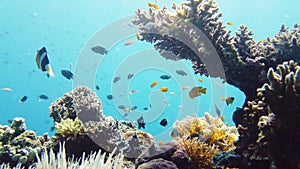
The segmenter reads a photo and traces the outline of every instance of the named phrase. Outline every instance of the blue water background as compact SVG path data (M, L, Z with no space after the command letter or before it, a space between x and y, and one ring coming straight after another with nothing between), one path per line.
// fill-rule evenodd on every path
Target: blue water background
M147 1L122 0L118 1L73 1L67 0L62 2L57 0L47 1L15 1L1 0L0 8L0 88L7 87L13 88L13 92L0 91L0 123L8 125L7 120L20 116L26 119L27 128L35 130L39 136L45 132L55 134L48 129L54 124L49 116L49 107L52 102L73 89L72 82L59 75L61 69L70 69L70 63L75 69L78 57L86 43L98 30L113 21L126 16L133 15L137 8L147 9ZM152 89L148 86L156 79L161 86L167 86L178 95L174 96L166 93L158 96L168 100L169 105L164 107L163 111L153 121L148 119L145 130L156 136L171 127L173 122L181 115L196 113L201 117L206 111L214 112L214 105L221 107L228 124L233 125L231 118L233 111L243 104L245 97L237 88L227 85L226 96L233 96L237 99L232 105L227 106L221 100L217 103L210 102L212 96L210 90L214 81L222 82L218 79L210 79L203 77L204 83L196 82L199 75L195 76L195 83L208 88L208 95L199 96L192 104L200 104L198 112L188 112L186 106L182 111L178 107L184 99L189 99L186 91L181 91L181 87L177 83L178 79L183 78L171 72L166 72L162 70L153 68L142 71L133 78L127 90L136 89L140 91L129 96L125 93L119 93L129 98L130 104L124 105L129 107L134 106L138 107L134 115L129 116L128 119L133 121L141 115L146 116L147 113L155 113L150 111L143 111L143 107L149 107L151 95L156 95L159 87ZM283 23L290 27L299 22L300 18L297 13L300 1L296 0L285 1L279 0L254 0L250 1L232 0L216 0L223 15L222 20L233 22L233 26L226 26L234 33L241 24L247 25L254 33L255 40L266 39L267 36L273 37ZM104 113L122 120L124 112L115 107L123 103L107 100L106 96L112 93L112 79L118 74L114 74L120 61L137 50L153 48L149 43L137 43L127 48L122 44L134 37L134 32L132 37L124 38L119 41L99 66L95 82L101 87L97 93L102 101ZM35 61L36 51L43 46L47 46L51 64L56 74L56 78L49 78L37 68ZM165 82L158 77L163 74L172 74L173 78ZM41 93L49 96L49 100L38 102L38 97ZM168 119L169 124L165 127L159 126L159 121L164 118ZM159 5L167 4L169 8L173 1L160 0ZM28 96L28 100L22 104L18 102L24 95ZM182 61L186 66L185 68L193 72L189 62ZM155 105L164 105L160 98ZM121 80L127 78L123 76Z

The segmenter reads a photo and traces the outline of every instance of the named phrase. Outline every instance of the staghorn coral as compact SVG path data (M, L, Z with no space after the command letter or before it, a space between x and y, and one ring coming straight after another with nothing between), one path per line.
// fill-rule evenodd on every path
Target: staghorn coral
M58 99L54 102L53 102L49 108L50 110L50 117L52 117L54 121L55 122L59 122L63 119L65 119L69 118L75 120L77 116L82 122L84 122L92 120L98 120L104 118L104 116L102 112L102 106L100 101L96 94L89 89L89 88L82 86L76 88L72 91L68 93L65 93L64 96Z
M26 130L26 124L24 118L17 117L13 119L10 127L8 126L4 126L0 125L0 153L0 164L4 163L6 164L1 166L6 167L11 166L22 167L27 167L33 163L34 163L36 159L35 156L41 153L42 149L47 148L51 145L49 137L47 133L44 134L44 137L37 137L35 132L31 130Z
M246 26L241 25L235 36L230 37L230 31L226 31L222 21L219 19L223 14L218 12L218 7L214 0L190 0L178 5L173 2L172 10L168 10L165 5L162 10L156 10L150 6L149 13L140 9L136 10L136 18L132 22L139 26L140 31L143 36L142 40L153 43L155 48L159 51L161 55L167 59L177 60L182 59L187 59L192 61L195 73L209 75L212 77L221 77L229 83L241 89L247 96L247 100L253 100L256 96L256 89L266 82L266 73L269 67L274 67L283 61L293 59L299 62L299 55L296 54L300 51L300 34L298 33L300 29L300 25L296 24L293 29L287 29L283 24L279 33L275 35L274 39L268 38L263 42L257 42L252 38L253 32L249 31ZM217 51L217 57L221 60L220 64L213 56L212 47ZM208 44L212 44L211 48ZM226 80L224 75L225 72Z
M238 140L239 135L237 130L236 128L232 126L230 127L224 124L220 118L215 118L210 115L211 114L205 113L205 117L193 117L189 116L184 119L180 121L175 122L173 125L173 129L171 133L172 137L175 138L186 136L187 137L192 137L190 138L196 137L199 142L205 142L209 144L214 144L218 145L221 150L224 151L229 151L235 149L234 142Z

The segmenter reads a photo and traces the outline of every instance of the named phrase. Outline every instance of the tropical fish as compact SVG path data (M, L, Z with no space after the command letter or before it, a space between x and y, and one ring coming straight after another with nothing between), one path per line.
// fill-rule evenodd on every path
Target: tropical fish
M184 109L184 106L183 105L179 105L178 108L182 110Z
M91 50L96 53L103 55L107 54L108 52L108 50L101 46L94 46L96 47L92 47Z
M165 118L160 121L160 125L165 127L168 123L166 119Z
M182 90L186 90L190 88L189 86L184 86L183 85Z
M137 106L134 106L129 109L132 111L133 111L137 109Z
M159 10L159 8L157 4L152 3L148 3L148 7L152 7L156 9L157 10Z
M55 130L55 126L51 126L50 129L51 132Z
M145 111L149 109L146 107L144 107L143 110L145 110Z
M159 140L158 143L159 146L162 146L164 144L163 141Z
M186 72L180 69L181 70L176 70L176 73L182 76L186 76L188 74Z
M221 116L221 112L219 108L215 105L216 113L218 116Z
M227 22L227 25L232 26L233 24L233 22Z
M141 40L141 36L137 30L136 32L136 36L137 40Z
M121 77L117 76L113 79L113 83L115 83L119 81L121 79L119 78Z
M164 80L167 80L171 78L171 76L167 75L161 75L160 78Z
M161 87L160 90L162 92L167 92L168 91L168 87Z
M127 77L128 80L132 78L134 75L135 74L129 73Z
M130 40L126 42L123 44L126 46L132 45L134 42L134 40Z
M130 95L139 91L135 89L132 90L127 93Z
M203 79L199 77L198 80L199 82L203 82Z
M113 96L111 95L107 95L107 99L109 100L113 100Z
M71 71L67 70L61 70L61 72L62 76L63 76L67 79L69 80L73 78L73 73Z
M198 87L193 87L189 92L189 96L192 100L193 99L196 97L201 96L201 92L202 94L206 94L206 88L204 88L200 86Z
M118 108L120 109L124 109L127 108L123 105L119 105Z
M8 92L12 92L13 90L13 89L6 87L5 88L1 88L1 90Z
M100 90L100 88L97 84L95 87L96 87L96 90Z
M40 96L39 94L38 101L50 99L49 98L47 95L41 94Z
M221 100L226 101L227 106L228 105L233 103L235 98L233 97L222 97Z
M137 119L138 127L138 129L143 128L145 129L145 124L146 124L142 115L141 117Z
M28 98L28 96L24 96L20 99L20 103L24 103Z
M174 96L176 95L175 92L171 91L172 92L168 93Z
M131 111L131 109L129 108L125 108L122 110L126 113L130 113Z
M163 101L164 104L169 105L168 101L165 99Z
M55 76L52 69L51 64L50 66L49 61L46 48L44 47L42 47L38 52L36 56L36 63L39 69L41 69L43 71L47 71L49 76L52 77L54 77Z
M155 87L158 83L157 81L153 81L150 86L151 88Z

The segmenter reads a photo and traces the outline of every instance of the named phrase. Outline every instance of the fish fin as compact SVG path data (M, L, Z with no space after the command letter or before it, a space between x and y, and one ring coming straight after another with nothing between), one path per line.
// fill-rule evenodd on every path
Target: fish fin
M52 68L50 65L51 64L47 64L45 67L50 77L54 77L55 76Z

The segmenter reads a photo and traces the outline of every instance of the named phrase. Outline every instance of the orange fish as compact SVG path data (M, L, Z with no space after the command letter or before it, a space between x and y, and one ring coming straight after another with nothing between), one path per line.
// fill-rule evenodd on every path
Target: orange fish
M155 87L158 83L157 81L153 81L150 86L151 88Z
M141 36L137 30L136 32L136 36L137 40L141 40Z
M233 97L222 97L221 100L226 101L227 106L228 105L233 103L235 98Z
M126 46L132 45L134 42L134 40L130 40L126 42L123 44Z
M202 78L198 78L199 83L200 82L203 82L203 79Z
M156 8L154 9L159 10L159 8L157 4L152 3L148 3L148 6L151 7Z
M158 143L159 146L162 146L164 144L163 141L159 140Z
M161 87L160 90L162 92L167 92L168 91L168 87Z

